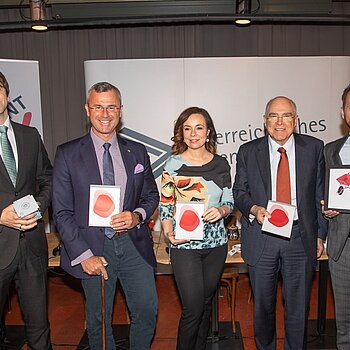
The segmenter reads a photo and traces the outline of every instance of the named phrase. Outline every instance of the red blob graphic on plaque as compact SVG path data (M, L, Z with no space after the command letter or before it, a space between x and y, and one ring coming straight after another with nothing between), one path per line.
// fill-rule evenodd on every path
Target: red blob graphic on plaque
M349 189L350 187L350 173L347 173L341 176L336 179L339 183L340 185L337 191L338 195L342 195L345 189Z
M277 227L282 227L288 224L289 223L289 219L288 214L283 207L282 207L278 205L273 205L270 210L271 217L267 220L273 225Z
M180 219L179 226L183 229L187 231L193 231L197 228L200 223L200 218L198 217L198 213L190 206L185 205L181 208L180 215Z
M115 205L112 196L107 192L103 190L99 190L95 192L93 210L96 215L97 215L105 218L112 214L115 208Z

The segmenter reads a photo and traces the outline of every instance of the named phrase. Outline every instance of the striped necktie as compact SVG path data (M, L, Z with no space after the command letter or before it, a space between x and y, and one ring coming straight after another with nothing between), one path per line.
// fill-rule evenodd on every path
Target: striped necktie
M10 178L14 186L16 185L17 172L16 168L16 164L14 154L10 143L8 137L7 133L8 127L4 125L0 125L0 134L2 153L2 158Z

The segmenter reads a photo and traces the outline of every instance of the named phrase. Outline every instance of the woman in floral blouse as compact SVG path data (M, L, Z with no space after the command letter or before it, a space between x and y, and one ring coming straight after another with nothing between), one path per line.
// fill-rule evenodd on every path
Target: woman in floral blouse
M210 323L211 303L223 270L227 252L227 237L223 219L232 212L233 208L232 186L231 182L230 167L226 159L216 154L216 143L217 137L213 122L208 112L204 109L196 107L190 107L182 112L175 123L172 150L172 155L165 164L162 176L162 190L160 212L164 234L169 240L171 244L171 261L182 304L182 313L178 331L177 350L204 350ZM203 202L205 209L202 217L203 223L203 240L191 240L175 239L175 233L178 225L175 221L176 202ZM197 222L193 221L194 227Z

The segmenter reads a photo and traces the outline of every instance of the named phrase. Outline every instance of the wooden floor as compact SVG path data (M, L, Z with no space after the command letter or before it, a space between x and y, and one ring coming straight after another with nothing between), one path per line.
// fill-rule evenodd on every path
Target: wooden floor
M82 292L79 281L64 275L60 269L49 272L49 315L51 326L51 337L54 349L75 349L81 338L85 328L84 319L84 305ZM151 350L176 350L176 333L181 310L180 303L173 277L169 275L163 276L157 276L157 287L159 299L159 311L155 337ZM241 274L237 286L236 313L236 321L239 321L242 332L245 350L255 349L253 337L253 301L248 304L249 283L247 274ZM283 310L281 296L281 286L279 286L277 312L277 329L278 345L277 350L283 349L284 324L283 319ZM12 292L11 299L11 310L7 312L5 318L8 325L18 325L23 323L19 309L16 295ZM119 324L127 323L126 310L122 293L118 291L116 299L114 315L114 323ZM219 321L230 321L230 310L227 304L225 289L219 299ZM312 291L312 296L309 319L316 319L317 315L318 274L316 273ZM329 283L328 291L327 318L334 318L334 312L332 292Z

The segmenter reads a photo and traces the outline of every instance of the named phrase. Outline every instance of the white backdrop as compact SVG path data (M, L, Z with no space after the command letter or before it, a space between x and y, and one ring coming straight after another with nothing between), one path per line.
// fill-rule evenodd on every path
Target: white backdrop
M326 142L340 137L342 121L340 117L341 93L350 81L350 57L288 57L254 58L207 58L120 60L88 61L84 63L85 70L86 90L98 81L108 81L120 88L123 99L123 128L121 132L126 136L147 144L158 183L163 162L168 155L174 122L182 110L190 106L205 107L213 118L218 135L218 153L226 156L232 168L232 176L235 172L235 155L242 143L263 135L263 121L262 117L267 101L278 95L285 95L293 99L298 106L299 124L296 131L318 137Z
M10 102L8 106L9 113L12 119L16 122L36 127L43 138L42 125L42 117L40 91L39 68L38 61L6 60L0 59L0 71L5 75L10 87Z
M8 110L12 120L19 123L35 127L36 127L43 139L42 119L39 72L39 65L38 61L8 60L0 59L0 70L5 76L9 84L10 92L10 101L8 105ZM48 211L44 212L45 230L46 232L50 232L50 228L48 215Z

